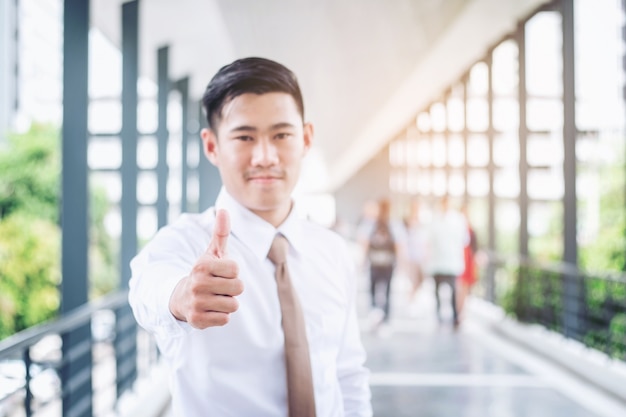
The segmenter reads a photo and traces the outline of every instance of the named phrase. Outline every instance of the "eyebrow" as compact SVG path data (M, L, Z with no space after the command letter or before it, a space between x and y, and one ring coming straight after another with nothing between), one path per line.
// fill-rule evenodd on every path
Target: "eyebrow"
M240 126L234 127L234 128L229 131L231 132L255 132L258 130L256 127L247 125L242 125ZM296 127L292 124L287 122L282 122L271 125L269 130L276 130L288 128L294 128Z

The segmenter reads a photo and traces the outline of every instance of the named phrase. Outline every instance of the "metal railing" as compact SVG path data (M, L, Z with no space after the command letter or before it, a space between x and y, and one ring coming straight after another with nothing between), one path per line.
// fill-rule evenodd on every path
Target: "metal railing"
M491 268L494 274L495 296L494 302L521 322L539 324L621 361L626 361L626 275L620 274L588 273L568 264L555 264L547 265L526 259L497 257L492 255L487 269Z
M71 416L101 416L114 414L121 395L131 389L138 375L148 370L157 360L157 350L153 341L144 331L139 331L127 302L127 291L119 291L89 303L58 319L27 329L0 342L0 417L17 415L34 416L41 414ZM64 349L64 343L71 338L70 349Z

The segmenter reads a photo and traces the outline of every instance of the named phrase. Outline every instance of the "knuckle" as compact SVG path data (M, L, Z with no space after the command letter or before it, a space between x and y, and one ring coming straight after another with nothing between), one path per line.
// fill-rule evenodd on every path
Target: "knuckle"
M225 313L223 314L217 314L213 321L215 326L223 326L229 323L229 315Z
M187 319L188 323L194 327L198 328L202 328L202 315L195 311L191 311L193 312L190 312Z
M191 276L196 278L199 276L205 275L206 273L206 265L201 262L197 262L193 267Z
M234 261L231 261L231 276L233 277L237 277L239 274L239 268L238 264Z
M229 304L229 312L232 313L237 311L239 307L239 302L236 298L232 297L230 297Z
M233 283L233 291L234 295L240 295L242 294L244 290L244 286L243 281L239 280L241 279L235 279Z

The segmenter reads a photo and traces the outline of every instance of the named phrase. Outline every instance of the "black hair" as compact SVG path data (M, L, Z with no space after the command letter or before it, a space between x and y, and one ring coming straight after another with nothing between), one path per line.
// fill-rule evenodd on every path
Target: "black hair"
M246 93L263 94L273 92L283 92L292 96L303 119L304 119L304 106L301 91L295 74L283 65L269 59L254 57L250 57L237 60L221 68L211 80L202 96L202 102L209 128L216 132L216 128L220 120L223 107L227 102L238 96Z

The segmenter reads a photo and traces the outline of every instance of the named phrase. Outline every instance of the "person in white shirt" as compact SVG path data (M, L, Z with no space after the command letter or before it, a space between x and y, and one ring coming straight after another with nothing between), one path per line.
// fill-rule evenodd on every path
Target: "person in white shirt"
M201 131L205 155L219 170L223 185L214 207L200 214L185 214L172 224L163 228L132 261L129 300L138 323L154 334L159 347L171 370L172 409L177 417L239 417L288 416L284 337L274 266L267 256L275 236L281 233L289 242L287 262L292 282L302 307L310 355L316 413L318 417L371 416L372 412L366 357L360 338L355 305L356 288L354 262L344 240L332 231L299 217L291 195L298 178L302 161L313 140L313 125L305 122L302 96L295 75L282 65L264 58L243 58L221 68L208 85L202 101L210 128Z
M448 196L443 196L440 201L440 211L433 217L429 232L430 252L429 265L430 275L435 279L435 293L438 318L441 322L441 307L439 293L441 284L448 284L451 290L451 306L453 314L453 323L455 327L459 325L459 319L456 300L456 279L463 271L465 266L464 255L464 248L468 240L468 234L465 220L461 213L449 206Z

